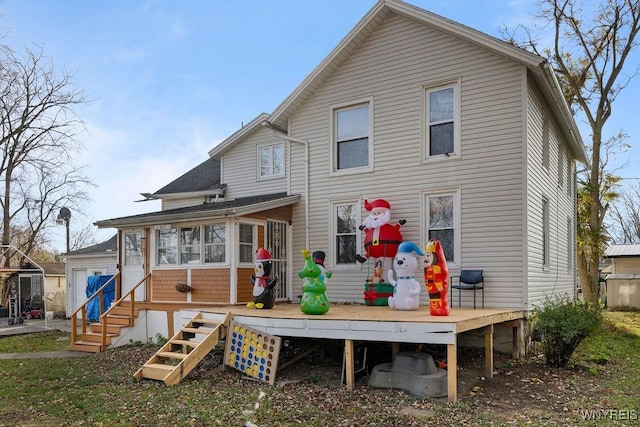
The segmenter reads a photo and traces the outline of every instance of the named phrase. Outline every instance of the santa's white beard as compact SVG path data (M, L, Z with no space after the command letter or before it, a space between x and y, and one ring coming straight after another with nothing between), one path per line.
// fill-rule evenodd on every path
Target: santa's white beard
M371 214L364 220L362 225L367 228L377 228L390 223L390 210L386 210L382 215L375 215Z

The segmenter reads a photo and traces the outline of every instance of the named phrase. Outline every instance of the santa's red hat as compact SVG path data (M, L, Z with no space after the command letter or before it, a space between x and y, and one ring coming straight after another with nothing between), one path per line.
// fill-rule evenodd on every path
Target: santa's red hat
M256 252L256 261L269 261L273 260L271 255L267 250L263 248L259 248Z
M390 205L386 200L382 199L377 199L370 203L365 198L364 202L364 206L367 211L370 211L376 208L390 209Z

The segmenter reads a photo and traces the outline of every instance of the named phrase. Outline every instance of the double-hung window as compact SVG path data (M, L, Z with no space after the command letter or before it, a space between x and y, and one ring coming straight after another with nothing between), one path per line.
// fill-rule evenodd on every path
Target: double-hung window
M284 176L284 144L281 143L271 145L258 147L259 167L259 179L271 178L280 177Z
M434 239L439 240L444 251L446 260L451 263L457 264L459 256L460 214L459 197L457 191L449 191L445 192L431 193L426 194L425 203L425 208L427 213L426 232L428 240Z
M459 103L458 99L459 85L457 83L433 88L427 88L425 94L426 126L426 159L442 156L448 157L459 152Z
M254 255L254 225L250 224L244 224L240 223L239 226L239 262L244 263L252 263Z
M358 220L357 209L358 205L356 202L352 203L333 203L333 220L334 250L334 265L342 265L353 264L358 250L358 229L357 218Z
M332 148L332 160L333 164L332 171L337 172L341 172L350 170L369 169L372 165L371 111L371 101L344 106L332 107L332 133L333 137Z

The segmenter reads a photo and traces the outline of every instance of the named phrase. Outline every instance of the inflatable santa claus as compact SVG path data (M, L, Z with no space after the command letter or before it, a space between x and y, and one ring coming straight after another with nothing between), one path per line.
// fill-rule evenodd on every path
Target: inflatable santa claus
M370 212L369 216L365 219L359 229L365 231L364 247L366 252L366 257L356 254L356 260L362 264L369 258L373 258L382 262L382 272L389 271L392 267L393 260L398 250L398 246L402 243L402 236L400 232L400 226L407 222L401 219L396 225L391 225L391 208L389 202L383 199L377 199L370 203L366 198L364 204L365 209Z

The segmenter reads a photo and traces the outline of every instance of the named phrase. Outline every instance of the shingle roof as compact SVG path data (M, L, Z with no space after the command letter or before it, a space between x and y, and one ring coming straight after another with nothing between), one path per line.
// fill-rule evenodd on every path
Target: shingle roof
M269 209L274 207L288 205L296 203L299 199L300 195L289 195L285 192L279 193L245 197L227 201L222 201L206 203L178 208L111 219L96 222L95 225L102 227L117 227L133 225L144 225L154 223L162 223L165 221L171 221L188 219L205 218L227 215L233 215L242 210L240 214Z
M159 195L189 192L196 192L216 189L221 187L221 176L220 161L214 158L208 158L208 159L154 193L154 195Z
M605 256L612 258L617 257L636 256L640 256L640 244L625 244L621 245L612 245L607 248L605 252Z
M111 238L106 241L70 252L66 256L80 255L97 254L109 252L115 252L117 249L117 234L114 234Z

